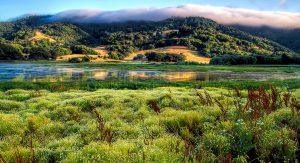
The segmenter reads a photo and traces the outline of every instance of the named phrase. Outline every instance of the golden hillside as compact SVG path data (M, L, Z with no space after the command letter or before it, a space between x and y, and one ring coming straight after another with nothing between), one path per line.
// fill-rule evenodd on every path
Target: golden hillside
M41 40L45 40L44 39L48 40L48 41L53 43L57 41L55 40L49 36L46 35L38 31L36 32L35 33L34 37L33 37L28 40L39 40L37 41Z
M144 50L136 52L131 54L127 57L125 59L126 61L130 61L134 59L133 58L139 54L144 54L148 52L169 53L182 54L186 57L186 61L192 62L191 61L202 63L204 64L208 64L210 62L211 58L203 57L199 55L197 51L193 51L184 46L168 46L170 47L159 48L148 50Z

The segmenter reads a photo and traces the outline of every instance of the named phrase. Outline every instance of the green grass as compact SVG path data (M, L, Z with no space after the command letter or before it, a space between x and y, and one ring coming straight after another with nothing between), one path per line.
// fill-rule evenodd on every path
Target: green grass
M106 68L110 68L123 69L130 70L147 69L151 70L172 71L182 71L186 70L197 71L218 71L239 72L285 72L290 73L299 72L300 70L300 66L298 65L254 65L232 66L228 66L206 65L187 65L165 64L159 64L147 63L143 64L139 63L101 63L103 64L95 63L82 63L84 64L79 64L76 66L81 67L89 67Z
M0 90L5 91L11 89L24 89L29 90L33 89L35 90L39 90L43 89L51 91L64 91L73 89L78 90L84 90L93 91L99 89L131 89L135 90L144 89L150 89L160 87L180 87L197 88L208 87L229 88L233 89L234 88L244 89L251 88L257 88L263 86L273 85L277 87L283 87L289 89L293 89L300 88L300 79L295 79L291 80L274 80L266 81L244 80L232 80L214 81L192 82L172 82L157 80L136 81L118 80L94 81L86 81L78 82L74 81L66 82L54 82L56 83L50 82L0 82Z
M231 89L208 87L198 89L179 87L163 87L146 90L125 90L99 89L95 91L73 90L57 92L52 92L45 90L28 90L14 89L0 92L0 162L15 162L111 162L248 162L254 160L265 162L299 162L299 143L300 109L300 102L290 99L284 100L283 88L278 88L278 91L269 91L263 90L252 92L250 97L256 98L248 98L248 93L245 89L238 93ZM290 92L292 97L299 97L299 89ZM287 105L283 102L287 100ZM249 105L245 104L249 101Z

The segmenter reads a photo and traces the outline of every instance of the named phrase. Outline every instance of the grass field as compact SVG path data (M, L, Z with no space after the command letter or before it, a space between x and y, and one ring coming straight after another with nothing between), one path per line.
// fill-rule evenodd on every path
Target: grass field
M254 160L267 162L297 162L299 155L300 103L296 100L300 95L300 89L288 93L282 88L266 90L262 89L250 91L208 87L200 89L186 88L162 87L148 90L124 90L102 89L92 92L88 91L74 90L59 92L50 92L46 90L31 90L13 89L0 92L0 160L8 162L59 162L131 162L167 162L247 162Z

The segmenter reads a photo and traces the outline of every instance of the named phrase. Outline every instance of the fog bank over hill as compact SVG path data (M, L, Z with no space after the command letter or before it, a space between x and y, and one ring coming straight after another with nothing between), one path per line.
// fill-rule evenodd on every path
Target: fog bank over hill
M283 12L267 11L260 11L240 8L222 7L213 6L207 5L200 5L189 4L181 6L176 7L160 8L145 8L127 9L112 11L103 11L95 9L81 9L64 11L54 15L51 19L54 21L65 21L77 23L109 23L114 22L137 21L143 20L148 21L157 21L166 19L172 17L180 17L199 16L211 19L223 24L237 24L251 26L268 26L278 28L288 28L292 29L296 28L300 28L300 13Z

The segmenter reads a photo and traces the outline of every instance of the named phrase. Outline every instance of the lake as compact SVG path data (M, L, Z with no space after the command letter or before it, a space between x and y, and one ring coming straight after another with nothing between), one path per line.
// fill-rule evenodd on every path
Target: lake
M213 72L189 71L168 71L148 70L144 69L134 70L110 69L106 69L94 67L79 67L75 64L32 64L22 63L18 64L4 63L0 63L0 81L48 81L52 82L63 81L73 81L102 80L120 79L127 80L149 80L154 79L170 81L205 81L228 80L233 80L250 79L264 81L262 80L279 79L294 79L299 77L298 74L281 72L247 72L243 73L233 72L211 71Z

